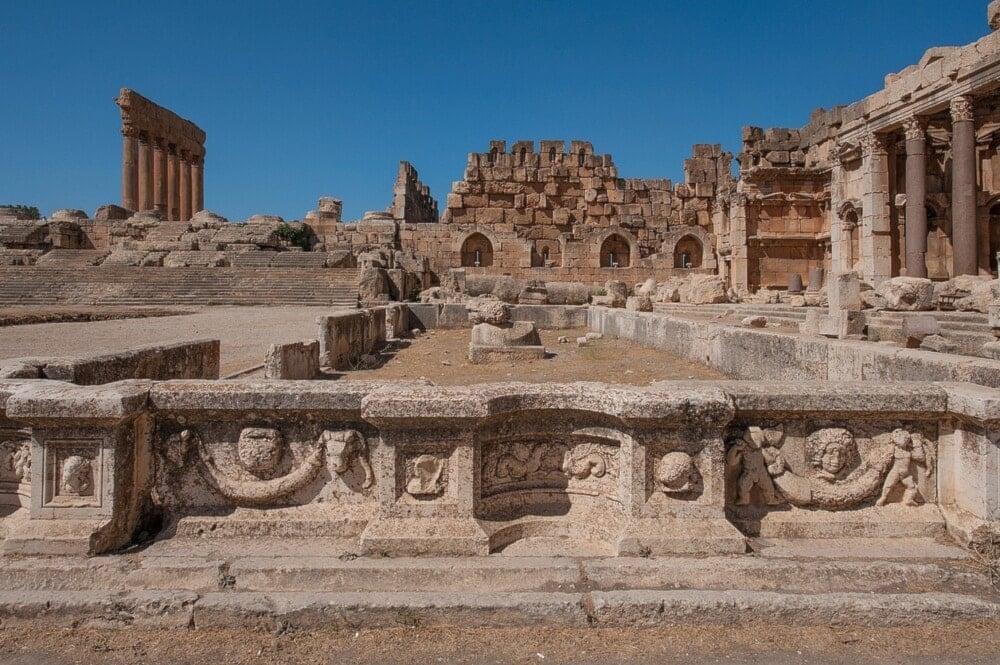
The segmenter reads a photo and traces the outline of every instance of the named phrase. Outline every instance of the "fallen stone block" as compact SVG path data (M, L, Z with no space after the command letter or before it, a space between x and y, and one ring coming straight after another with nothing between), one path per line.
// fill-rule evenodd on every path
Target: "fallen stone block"
M630 296L627 298L625 308L630 311L651 312L653 311L652 302L648 295L639 295L637 296Z
M763 316L749 316L742 319L741 323L744 327L761 328L765 327L767 323L767 318Z
M905 341L906 348L917 348L921 346L921 342L929 336L940 335L941 329L940 324L934 316L930 315L920 315L905 317L902 324L902 330Z
M266 379L313 379L318 375L320 366L319 359L319 340L307 340L285 344L273 344L269 347L265 360L264 374Z
M926 336L919 345L919 349L944 353L953 353L958 349L957 344L938 334Z

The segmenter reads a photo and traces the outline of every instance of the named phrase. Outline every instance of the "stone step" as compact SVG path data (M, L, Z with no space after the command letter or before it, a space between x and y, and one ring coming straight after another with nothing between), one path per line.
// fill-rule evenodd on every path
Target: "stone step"
M623 590L576 593L556 592L440 592L255 592L219 591L203 594L187 591L4 591L0 591L0 610L5 626L149 629L202 629L237 628L251 632L293 628L297 630L421 627L615 627L642 628L681 624L750 625L765 619L770 626L922 626L999 620L998 604L990 600L950 593L878 594L862 593L794 594L777 592L658 590Z

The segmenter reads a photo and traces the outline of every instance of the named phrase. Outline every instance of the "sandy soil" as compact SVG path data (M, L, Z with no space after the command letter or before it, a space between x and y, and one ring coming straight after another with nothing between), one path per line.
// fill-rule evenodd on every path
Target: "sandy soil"
M809 663L856 665L867 663L994 665L1000 652L1000 623L986 623L888 629L836 627L779 628L763 622L746 626L671 626L653 629L509 629L405 628L371 631L299 631L289 627L267 632L244 630L139 631L120 630L7 628L0 631L0 664L37 665L145 663L167 664L222 663L229 665L268 663L364 664L505 663L550 663L605 664L662 663L700 665L711 663L764 663L774 665Z
M28 356L59 356L92 355L152 344L207 338L221 340L221 375L225 376L261 366L269 344L316 338L316 317L334 311L325 307L208 307L173 315L149 317L149 312L138 310L145 318L112 318L108 320L49 322L0 327L0 359ZM596 380L611 383L646 385L654 380L723 378L719 373L652 349L609 338L595 341L580 349L574 341L587 330L541 331L542 340L551 357L534 362L472 365L467 360L469 330L434 330L418 338L397 343L383 354L380 368L333 374L330 378L354 380L417 378L423 376L442 386L494 381L558 382ZM55 316L57 311L30 311L7 307L0 315L35 316ZM95 307L94 317L121 317L126 313L120 309L103 311ZM247 373L247 379L261 378L262 371ZM75 316L88 316L76 309L65 314ZM561 335L570 338L569 344L557 343Z
M152 344L207 338L219 339L221 343L221 372L223 376L262 364L269 344L316 338L316 317L335 311L328 307L232 307L220 306L200 309L184 315L85 322L46 323L10 326L0 329L0 359L27 356L67 356L105 353Z
M345 372L337 375L348 380L384 380L426 378L439 385L462 385L498 381L553 382L596 381L613 384L648 385L651 381L725 378L721 374L707 367L690 363L669 354L612 338L593 340L584 347L578 347L575 339L586 334L585 329L541 331L540 336L549 356L543 360L495 363L487 365L472 365L467 358L470 330L434 330L415 339L398 343L382 354L383 365L375 369ZM569 337L570 343L558 343L560 337Z

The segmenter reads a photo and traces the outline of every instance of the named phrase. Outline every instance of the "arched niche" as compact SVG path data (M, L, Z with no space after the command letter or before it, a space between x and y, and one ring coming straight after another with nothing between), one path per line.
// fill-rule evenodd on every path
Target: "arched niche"
M600 246L599 255L599 267L623 268L631 266L631 244L625 236L619 233L611 233L604 238Z
M703 263L704 247L701 241L693 235L685 235L678 240L674 247L673 254L673 264L674 268L683 269L692 269L701 268Z
M493 265L493 246L490 240L482 233L477 232L470 235L464 240L460 250L462 267L488 267Z

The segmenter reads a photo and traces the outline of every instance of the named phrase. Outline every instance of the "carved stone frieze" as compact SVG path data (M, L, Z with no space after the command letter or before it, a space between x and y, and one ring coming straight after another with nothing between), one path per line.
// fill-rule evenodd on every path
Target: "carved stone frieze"
M662 456L657 464L655 475L659 490L667 494L685 494L697 490L701 477L694 460L690 454L680 451L673 451Z
M326 430L321 434L320 443L325 447L327 459L327 466L333 476L339 476L347 473L356 463L363 470L365 477L361 487L365 489L371 487L374 481L374 476L370 461L370 456L368 444L364 436L356 430Z
M0 430L0 482L16 482L20 484L28 484L31 480L31 452L30 433L25 430Z
M45 499L45 505L72 507L82 507L99 506L101 502L102 470L101 457L101 442L97 440L77 440L59 441L51 440L46 442Z
M784 448L783 428L748 427L743 436L731 441L725 460L736 483L734 503L738 506L759 502L773 506L787 503L794 506L830 510L855 509L894 501L913 507L922 498L917 480L918 473L931 482L934 465L934 450L921 433L900 428L868 437L864 451L860 449L855 434L843 427L826 427L814 430L801 440L801 448L794 451L803 461L796 466L789 463L791 452ZM755 486L759 491L759 500L753 493ZM897 488L902 488L901 497L897 497Z

